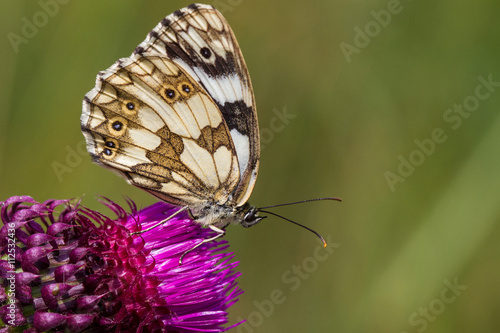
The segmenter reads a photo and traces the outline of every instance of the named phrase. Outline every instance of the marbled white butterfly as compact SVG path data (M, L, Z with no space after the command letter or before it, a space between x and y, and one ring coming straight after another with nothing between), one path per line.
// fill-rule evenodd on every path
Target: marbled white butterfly
M252 86L245 62L233 32L224 18L216 9L208 5L194 4L176 11L162 20L128 58L122 58L106 70L98 74L95 87L84 97L81 127L87 143L87 149L95 162L116 172L133 185L143 189L161 199L187 209L197 222L218 232L218 237L224 234L223 229L233 221L249 228L264 218L258 215L259 210L247 203L253 189L258 171L260 152L258 123Z

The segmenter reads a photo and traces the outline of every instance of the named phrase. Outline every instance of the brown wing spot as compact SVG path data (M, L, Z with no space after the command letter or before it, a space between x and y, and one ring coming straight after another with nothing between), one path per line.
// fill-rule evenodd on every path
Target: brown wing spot
M209 59L211 57L212 53L209 48L205 47L204 47L200 49L200 53L204 58Z
M164 126L162 127L156 131L156 134L162 138L166 140L169 140L170 138L170 132L167 126Z
M164 126L156 132L162 139L160 145L153 151L147 152L146 157L154 163L158 165L163 166L168 169L174 171L186 172L189 170L178 160L180 160L179 156L184 149L184 145L181 137L174 133L170 132L166 126Z
M127 115L135 115L137 112L137 104L132 101L127 100L122 103L122 111Z
M114 158L119 147L118 141L114 139L110 138L104 138L104 144L101 151L100 156L105 159L110 160Z
M142 164L136 165L131 168L136 174L144 176L152 180L157 182L164 183L172 180L172 175L171 170L161 165L156 164L152 163L146 163Z
M179 155L183 152L184 148L184 144L181 137L178 135L174 133L171 133L170 140L170 142L173 148L178 155Z
M193 86L189 83L187 82L181 82L177 84L177 89L184 97L188 97L194 90Z
M156 151L150 151L146 153L146 157L154 163L147 165L155 165L154 169L146 170L152 172L161 172L161 176L155 173L155 177L162 177L165 179L153 178L153 179L163 183L171 180L175 181L172 175L173 171L183 178L189 183L192 191L201 193L203 190L203 186L199 179L195 176L192 173L183 163L179 161L179 157L174 148L169 142L163 141L161 145L154 150ZM168 169L168 173L164 171Z
M117 149L118 147L117 141L113 139L107 139L107 141L105 141L105 147L113 149Z
M178 159L180 154L184 151L184 145L180 136L174 133L170 132L166 126L164 126L155 132L157 135L162 138L161 144L155 150L155 152L166 157Z
M214 151L218 149L220 146L224 146L231 150L231 140L228 135L227 128L225 127L223 122L221 122L218 127L213 130Z
M176 102L179 98L179 94L178 92L173 85L166 85L160 92L162 96L167 102L171 104Z
M109 157L114 157L115 152L110 149L106 148L103 149L103 153L106 157L111 158Z
M161 144L153 151L147 151L146 156L152 163L147 165L155 165L154 169L142 167L141 171L146 171L150 172L159 171L161 176L168 180L157 180L163 183L170 181L177 181L172 177L172 172L174 172L181 176L189 184L192 191L200 194L203 192L204 186L201 182L180 160L180 155L184 149L184 145L181 137L174 133L170 132L168 128L164 126L155 133L162 138ZM168 169L168 173L164 171Z
M199 146L205 149L213 155L217 149L222 146L226 146L231 151L231 147L228 135L227 134L227 130L222 122L217 128L215 128L208 126L204 127L201 131L201 136L195 141Z
M145 106L145 104L122 89L118 86L114 87L109 82L103 81L103 87L111 87L104 90L113 89L113 97L105 93L101 92L90 102L93 106L98 107L105 115L107 119L113 118L114 116L119 115L132 121L137 120L138 111Z
M162 186L161 185L160 183L147 176L144 176L139 173L133 172L126 172L126 177L130 183L143 188L150 190L160 190Z
M207 126L202 129L201 130L201 134L197 140L196 141L197 144L201 147L205 149L212 154L213 154L215 150L214 149L213 132L213 128L209 126Z
M175 151L171 144L167 141L162 140L161 144L152 152L151 151L151 156L147 156L150 160L156 163L164 164L166 162L163 162L162 158L177 159L178 159L178 155Z
M114 136L121 136L126 133L127 125L128 124L126 119L119 117L115 117L107 120L108 129L108 132Z
M174 100L176 96L176 91L172 89L167 88L166 90L165 88L165 93L168 99Z

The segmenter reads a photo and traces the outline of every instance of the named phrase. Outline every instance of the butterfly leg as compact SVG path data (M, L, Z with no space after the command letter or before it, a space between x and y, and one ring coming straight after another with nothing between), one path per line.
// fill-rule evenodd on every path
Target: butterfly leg
M153 229L165 223L174 217L189 208L186 206L183 207L168 217L160 222L144 230L133 232L132 235L134 235L144 233Z
M205 239L190 249L184 252L179 259L179 265L182 265L182 263L184 256L195 249L204 244L215 240L225 235L225 230L218 228L212 225L209 225L209 228L217 233L215 236L207 239Z

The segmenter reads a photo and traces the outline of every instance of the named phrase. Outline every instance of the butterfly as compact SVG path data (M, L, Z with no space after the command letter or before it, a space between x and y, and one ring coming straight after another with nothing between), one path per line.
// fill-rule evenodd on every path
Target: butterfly
M84 97L81 128L86 139L87 149L95 163L110 169L126 179L130 183L165 201L182 207L178 213L186 209L196 222L209 227L218 233L210 241L224 235L224 228L234 222L246 227L253 226L264 218L259 212L271 213L250 205L248 201L254 187L259 168L260 142L255 100L248 70L233 32L224 17L211 5L193 4L169 15L158 24L128 58L123 58L97 75L95 87ZM316 232L299 225L313 232L323 240Z
M254 96L248 70L233 32L224 17L211 5L193 4L169 15L158 24L128 58L123 58L97 75L95 87L84 97L81 128L86 140L87 148L95 163L110 169L126 179L131 184L147 191L160 199L187 208L195 221L222 234L225 227L232 222L248 227L262 220L256 208L248 204L257 177L260 155L259 130Z

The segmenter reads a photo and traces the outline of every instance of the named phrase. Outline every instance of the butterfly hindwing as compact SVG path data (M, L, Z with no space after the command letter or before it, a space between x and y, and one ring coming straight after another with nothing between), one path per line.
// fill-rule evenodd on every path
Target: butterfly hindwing
M131 57L122 59L97 76L96 87L87 94L83 104L82 129L87 141L87 148L96 162L118 173L134 185L143 188L162 199L180 205L196 205L207 202L230 206L241 206L248 200L257 176L259 157L259 137L254 99L248 72L236 40L229 26L220 13L210 6L202 5L191 5L166 17L135 50Z
M82 117L82 129L87 138L88 149L96 162L120 172L131 184L144 188L163 199L179 204L188 204L203 200L223 200L236 188L239 178L239 170L233 144L220 112L215 104L198 83L169 59L152 56L133 56L119 61L108 70L99 74L97 78L96 86L87 96L84 102L84 111Z

